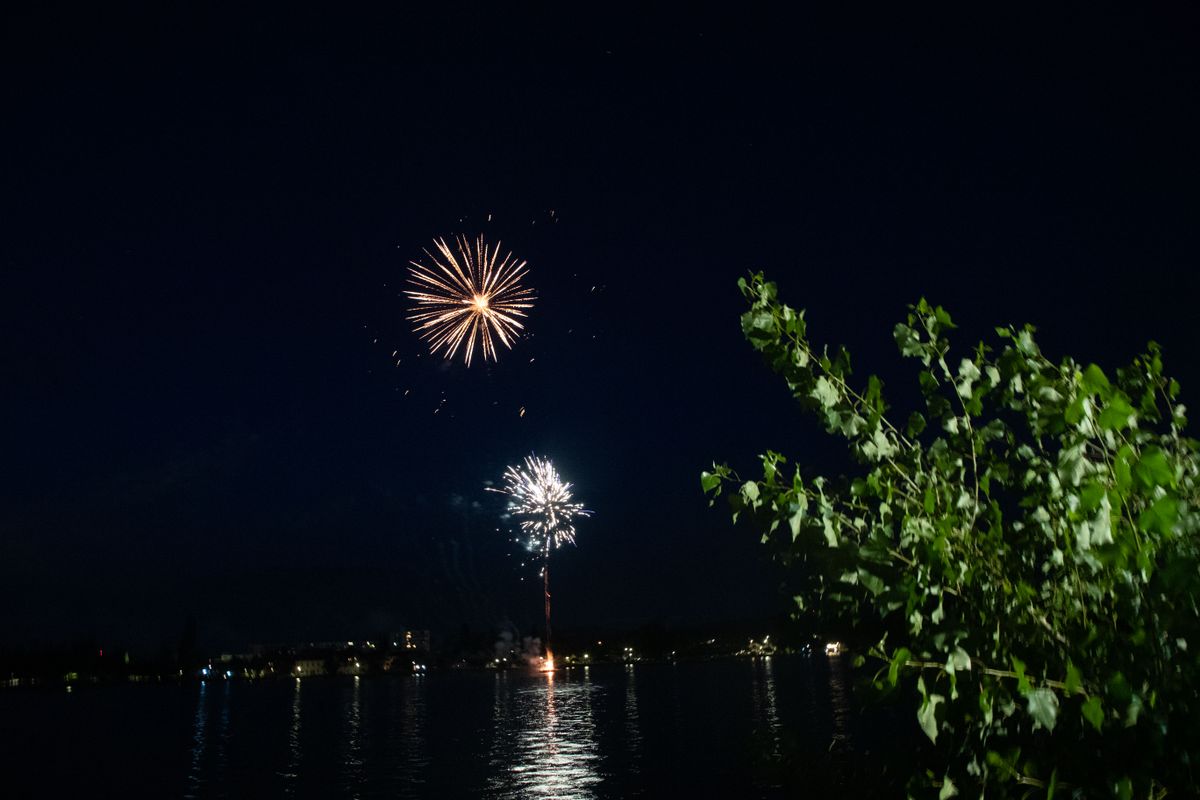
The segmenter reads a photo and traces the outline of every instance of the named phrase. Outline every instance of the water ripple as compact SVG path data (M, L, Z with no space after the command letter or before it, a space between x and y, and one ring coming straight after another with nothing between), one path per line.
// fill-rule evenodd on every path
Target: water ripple
M506 677L498 675L494 713L493 743L490 761L492 775L489 781L489 796L496 798L594 798L595 787L601 780L593 710L593 703L598 690L587 677L575 682L553 673L547 673L538 684L507 693Z

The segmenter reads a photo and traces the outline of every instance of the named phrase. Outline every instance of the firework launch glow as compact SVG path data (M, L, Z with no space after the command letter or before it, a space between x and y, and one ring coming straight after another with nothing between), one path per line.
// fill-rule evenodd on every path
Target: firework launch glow
M486 243L481 235L471 244L464 235L455 237L452 247L444 238L434 240L436 252L424 251L429 263L412 261L408 281L412 288L404 292L414 304L408 316L417 334L428 343L432 354L443 352L446 359L453 359L461 347L464 361L469 366L477 346L486 360L497 361L497 341L509 350L524 326L522 320L534 303L534 290L520 284L527 273L526 262L516 260L510 252L500 257L500 242L493 246Z
M539 552L547 559L550 552L566 543L575 544L575 519L592 515L581 503L573 501L572 484L562 481L550 460L532 455L526 457L522 466L509 466L503 476L503 488L498 490L510 496L508 510L519 523L522 534L530 551Z

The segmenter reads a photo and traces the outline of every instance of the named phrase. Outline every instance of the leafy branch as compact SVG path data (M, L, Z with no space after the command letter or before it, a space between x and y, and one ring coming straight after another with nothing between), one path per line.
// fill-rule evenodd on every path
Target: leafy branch
M995 343L979 343L951 369L949 334L956 328L948 312L921 299L892 333L902 356L916 360L924 408L910 412L903 429L893 421L877 376L852 386L849 353L810 343L804 313L779 302L776 286L758 274L738 282L749 307L740 320L746 338L829 433L843 438L860 466L856 475L806 479L776 451L761 456L762 479L744 480L722 463L701 474L702 489L714 499L728 489L733 518L750 521L791 572L796 612L845 628L888 662L886 686L916 690L918 725L936 745L943 732L943 777L926 784L943 795L972 787L1003 797L1006 786L1036 787L1051 795L1057 786L1098 795L1153 797L1165 788L1196 791L1188 746L1200 739L1197 674L1200 632L1200 462L1196 443L1183 435L1186 419L1178 384L1165 376L1157 345L1110 377L1098 366L1048 360L1037 347L1032 326L997 328ZM1107 753L1100 768L1093 763L1097 751Z

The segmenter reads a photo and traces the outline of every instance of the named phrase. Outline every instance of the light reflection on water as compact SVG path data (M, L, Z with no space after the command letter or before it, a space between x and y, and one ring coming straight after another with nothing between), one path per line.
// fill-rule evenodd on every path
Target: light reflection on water
M770 656L760 659L755 659L752 663L752 689L755 709L756 727L767 735L771 748L768 756L778 758L781 754L781 727L778 713L773 662Z
M798 736L810 738L825 765L849 776L853 716L847 668L840 658L806 661L766 658L747 662L671 665L611 665L541 674L519 671L402 677L323 678L259 684L201 683L189 699L175 786L188 798L244 796L251 787L263 796L319 798L480 796L493 799L658 796L671 786L695 797L720 787L742 787L735 797L781 791L777 778L751 772L748 765L786 760Z
M830 659L828 676L828 692L832 725L830 749L831 758L830 767L839 784L845 785L853 768L853 745L851 730L853 713L846 675L846 665L842 656L836 656Z
M203 759L205 747L207 720L207 682L200 682L193 727L190 764L185 794L185 798L196 798L204 782Z
M489 796L500 798L544 797L549 798L595 798L594 786L601 781L593 711L593 704L600 689L593 685L587 669L582 678L554 672L545 673L542 683L507 691L508 675L497 673L494 707L494 725L490 764Z
M360 677L355 674L349 700L344 711L344 755L342 761L342 779L343 795L357 800L361 795L361 791L364 781L364 761L362 756L364 732L362 721L362 693Z
M843 748L850 743L850 727L852 719L852 710L849 693L844 673L845 666L840 655L830 659L829 673L829 696L832 713L832 723L833 727L832 744L838 748Z
M637 693L637 681L635 668L633 664L627 664L625 668L625 741L633 771L637 771L642 749L642 739L639 721Z
M291 720L288 735L288 761L285 771L280 773L284 780L284 790L287 797L295 797L297 779L299 775L300 755L300 742L301 678L296 678L292 693Z
M217 751L216 756L216 767L214 781L224 785L228 764L229 741L231 732L230 723L231 695L231 684L226 682L220 697L220 714L218 718L218 726L216 740Z
M426 705L425 677L414 675L401 684L401 701L399 707L393 711L393 723L399 723L399 747L400 755L397 770L400 786L400 797L405 798L423 796L423 789L426 782L425 772L429 764L429 756L425 745Z
M225 682L219 695L212 697L207 681L201 681L199 688L192 728L190 752L190 763L184 796L190 798L211 796L211 788L215 787L219 796L225 796L224 786L228 765L228 755L230 734L231 685ZM219 711L215 721L215 730L211 730L209 705L214 702L219 704Z

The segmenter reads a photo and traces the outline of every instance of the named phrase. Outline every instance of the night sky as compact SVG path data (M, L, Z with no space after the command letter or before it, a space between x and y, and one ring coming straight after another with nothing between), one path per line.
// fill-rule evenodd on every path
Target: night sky
M408 625L447 631L511 622L532 633L542 610L536 571L497 529L503 501L484 487L530 451L553 458L595 515L579 526L579 546L554 555L555 627L707 624L772 618L784 606L757 534L707 506L697 476L715 457L746 469L769 447L822 472L845 471L847 460L741 338L736 278L762 268L792 305L807 307L814 338L850 347L859 377L878 371L904 416L916 390L891 341L891 327L921 295L950 309L965 348L1000 323L1033 321L1045 351L1115 368L1154 338L1188 397L1200 396L1195 270L1200 266L1200 24L1182 2L1101 13L1090 4L1024 16L848 17L568 17L564 9L527 17L221 14L180 3L144 15L97 9L10 15L0 25L0 279L4 421L0 434L0 646L90 639L148 649L175 644L190 611L206 646L359 637ZM433 238L462 232L498 239L529 263L538 298L525 338L493 365L448 363L427 356L405 322L404 268Z

